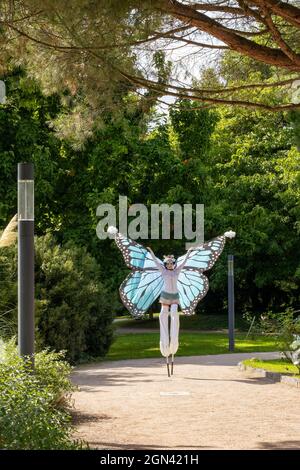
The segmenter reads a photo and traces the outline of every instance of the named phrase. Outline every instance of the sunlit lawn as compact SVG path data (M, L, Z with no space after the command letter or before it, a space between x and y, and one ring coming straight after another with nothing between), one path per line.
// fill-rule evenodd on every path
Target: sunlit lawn
M114 342L111 347L109 352L105 359L112 360L160 357L159 344L159 331L156 332L146 333L130 333L117 335ZM221 333L197 333L181 332L180 337L180 346L177 355L180 356L204 355L228 353L228 335ZM236 345L235 352L253 352L276 351L278 347L274 338L261 336L254 339L249 338L244 340L246 334L236 334Z
M296 366L284 359L262 360L256 359L249 359L242 362L246 365L251 367L264 369L268 371L281 373L284 374L296 374L299 378L299 370Z

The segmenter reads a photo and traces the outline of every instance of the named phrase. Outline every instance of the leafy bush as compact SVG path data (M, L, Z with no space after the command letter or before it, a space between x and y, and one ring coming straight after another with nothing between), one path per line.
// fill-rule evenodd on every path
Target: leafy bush
M280 313L267 312L259 316L256 322L255 329L252 329L252 332L267 335L273 335L277 340L279 349L284 357L298 368L300 373L299 357L300 355L300 316L292 309L288 309L284 312Z
M50 388L53 399L53 404L60 407L69 405L69 401L71 392L74 391L74 387L70 381L69 377L71 372L71 366L64 360L65 356L65 352L61 351L56 353L48 350L43 350L35 355L35 373L40 385Z
M1 338L7 339L16 334L17 328L17 255L15 247L6 247L4 248L0 248L0 334Z
M61 404L61 398L72 390L72 385L69 379L70 367L63 359L62 353L55 354L44 351L36 354L36 368L34 373L29 369L30 365L18 357L14 341L0 344L0 448L5 449L78 449L83 447L83 443L73 440L70 413L57 404Z
M63 246L59 245L54 237L49 232L46 236L35 238L36 256L35 260L36 304L36 334L37 350L48 348L58 351L62 350L66 351L66 358L73 363L84 357L101 357L105 355L111 343L113 334L112 323L112 307L109 293L100 280L100 270L99 266L93 257L89 255L84 247L76 246L73 242L69 242ZM1 337L11 336L13 326L16 327L17 304L16 273L16 246L1 251L0 258L3 282L0 286L1 292L3 318L0 316ZM5 310L11 311L4 315Z
M38 301L36 314L37 328L37 340L39 348L49 347L57 350L66 350L66 358L73 362L79 360L83 354L93 356L104 356L108 350L112 340L113 331L112 326L112 312L108 293L100 281L99 266L92 256L88 254L85 248L76 246L70 241L64 246L59 246L52 235L48 234L36 239L36 297Z

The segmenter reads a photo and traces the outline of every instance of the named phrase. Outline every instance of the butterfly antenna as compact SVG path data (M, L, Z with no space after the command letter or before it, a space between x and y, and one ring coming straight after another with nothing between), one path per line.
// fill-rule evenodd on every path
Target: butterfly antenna
M173 375L174 361L174 354L172 354L171 365L171 375Z
M166 360L167 367L168 377L172 376L170 374L169 360L169 356L168 357L167 355Z

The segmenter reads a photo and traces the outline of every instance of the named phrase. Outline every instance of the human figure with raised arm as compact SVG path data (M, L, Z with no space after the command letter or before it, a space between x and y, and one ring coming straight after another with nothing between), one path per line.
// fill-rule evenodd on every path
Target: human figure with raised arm
M195 309L199 301L206 295L209 286L208 279L203 273L212 267L222 252L225 244L226 237L231 238L235 237L235 232L226 232L222 235L215 238L209 242L189 248L186 254L176 259L173 255L164 256L163 262L157 258L150 247L146 248L122 234L114 227L108 227L108 233L114 237L116 243L122 254L127 266L132 270L121 285L119 291L122 302L134 317L142 317L158 296L161 307L159 318L160 322L160 352L166 359L168 376L173 375L174 365L174 357L179 347L179 319L178 306L180 306L182 313L186 315L191 315L195 313ZM171 372L169 365L169 356L171 356ZM169 330L169 315L171 320Z
M160 296L161 309L159 317L160 325L160 348L161 354L165 357L167 362L168 376L170 376L169 363L169 357L171 354L171 375L173 375L174 357L178 349L179 343L179 314L178 310L179 300L179 295L177 283L178 277L188 258L188 254L192 249L190 248L186 254L184 259L180 266L176 266L176 260L174 255L170 255L164 256L163 263L157 258L150 247L147 247L154 262L161 273L164 282ZM170 332L169 329L169 315L170 317Z

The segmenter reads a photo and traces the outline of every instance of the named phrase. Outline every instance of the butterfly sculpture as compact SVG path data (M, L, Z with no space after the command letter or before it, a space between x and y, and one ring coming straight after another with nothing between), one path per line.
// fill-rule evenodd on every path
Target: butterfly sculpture
M160 317L160 348L162 355L166 357L168 376L173 375L174 356L178 348L179 322L178 305L180 305L182 313L186 315L191 315L195 313L195 309L198 303L207 293L209 286L208 278L203 274L213 266L223 250L226 237L233 238L236 234L231 231L215 238L209 242L190 248L187 253L176 260L172 255L166 256L163 261L156 257L150 247L146 248L122 234L114 227L108 227L108 233L114 236L115 241L122 254L127 267L131 269L130 273L122 283L119 289L121 299L124 305L134 317L142 317L156 299L160 297L161 308ZM171 320L170 330L169 332L168 318L170 314ZM171 375L169 365L169 356L171 356Z

